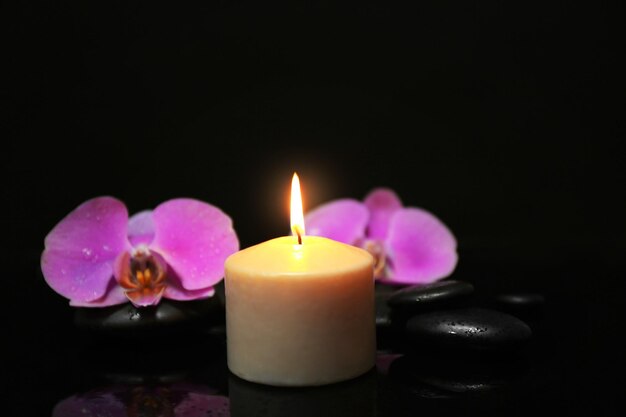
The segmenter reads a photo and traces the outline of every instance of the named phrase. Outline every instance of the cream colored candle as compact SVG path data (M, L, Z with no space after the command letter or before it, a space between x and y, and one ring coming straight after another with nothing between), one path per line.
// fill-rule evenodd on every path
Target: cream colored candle
M361 249L321 237L304 236L304 226L296 216L296 224L291 225L297 236L280 237L243 250L230 256L225 264L226 310L228 366L234 374L246 380L273 385L290 386L322 385L352 378L367 372L375 365L375 321L373 259L369 253Z

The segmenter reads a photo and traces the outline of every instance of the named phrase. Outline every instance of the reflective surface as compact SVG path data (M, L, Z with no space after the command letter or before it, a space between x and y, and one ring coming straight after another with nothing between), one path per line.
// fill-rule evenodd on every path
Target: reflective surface
M341 383L319 387L295 388L272 387L247 382L227 372L225 368L223 342L213 337L193 339L192 349L176 349L154 350L141 359L115 357L96 366L90 359L101 355L115 344L85 346L80 355L84 361L82 380L79 390L58 400L51 410L52 417L180 416L326 416L381 416L414 415L415 411L427 415L462 412L468 406L483 410L515 411L519 405L516 401L529 394L529 387L545 385L546 381L541 369L533 367L530 359L524 355L503 358L483 357L449 357L432 353L430 357L411 354L407 355L379 352L377 367L361 377ZM186 356L185 360L177 361L179 366L161 366L157 358L165 359L182 354ZM134 347L150 348L142 343Z
M60 322L63 333L49 329L43 332L47 337L44 344L25 346L19 352L31 359L27 366L16 366L12 388L17 404L5 399L5 404L27 415L49 415L54 417L179 416L380 416L499 415L523 415L553 410L577 410L594 400L590 392L585 392L584 368L580 368L581 352L576 337L585 335L572 333L585 321L584 315L572 320L573 305L566 299L550 298L544 316L532 324L534 333L531 343L519 351L499 354L461 353L421 351L404 347L402 339L382 332L376 368L356 379L329 386L291 389L265 386L244 381L228 372L225 354L225 336L223 324L208 324L178 333L151 334L138 337L102 335L84 332ZM32 395L37 397L37 402L20 402Z

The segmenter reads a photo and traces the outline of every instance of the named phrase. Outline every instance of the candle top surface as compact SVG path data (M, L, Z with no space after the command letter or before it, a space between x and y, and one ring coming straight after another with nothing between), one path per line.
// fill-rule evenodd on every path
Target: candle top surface
M240 251L227 258L225 265L227 270L267 276L308 276L312 275L319 276L327 275L331 276L363 268L373 268L374 260L371 254L362 249L326 238L315 236L304 236L302 245L297 245L297 238L293 236L286 236L273 239L250 247Z

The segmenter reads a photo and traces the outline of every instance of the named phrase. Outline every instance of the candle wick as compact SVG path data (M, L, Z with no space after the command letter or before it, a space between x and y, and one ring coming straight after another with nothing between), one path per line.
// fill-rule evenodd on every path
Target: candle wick
M302 236L303 234L301 228L297 226L299 225L296 225L292 226L292 232L297 236L297 240L299 245L302 245Z

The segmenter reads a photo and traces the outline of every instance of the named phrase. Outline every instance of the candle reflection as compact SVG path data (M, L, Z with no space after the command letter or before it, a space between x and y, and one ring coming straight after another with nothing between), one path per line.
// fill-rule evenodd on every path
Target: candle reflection
M352 415L366 417L376 415L376 373L372 371L353 380L319 387L294 388L276 387L248 382L232 374L229 375L229 392L231 417L290 417L297 416L301 417L316 416L330 417L339 416L343 417Z

